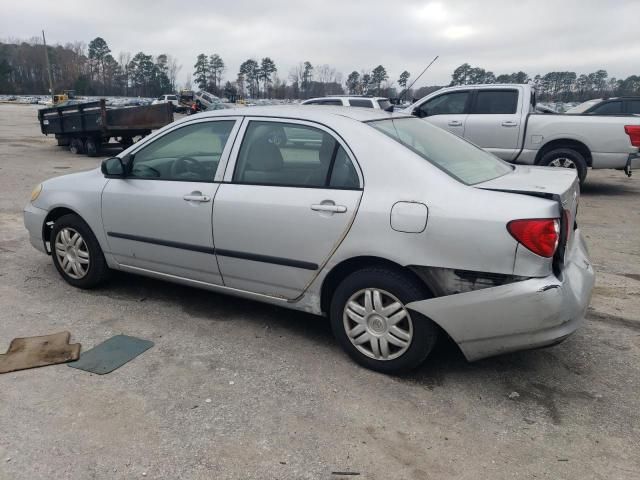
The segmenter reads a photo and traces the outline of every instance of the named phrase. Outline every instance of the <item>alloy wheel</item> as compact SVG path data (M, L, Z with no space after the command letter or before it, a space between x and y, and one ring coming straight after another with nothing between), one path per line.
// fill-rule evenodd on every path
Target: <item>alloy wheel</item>
M572 169L576 169L576 165L575 165L574 161L566 157L557 157L547 164L552 167L559 167Z
M345 306L343 313L343 325L348 338L358 351L370 358L385 361L392 360L404 354L410 346L413 338L413 325L411 317L408 311L400 300L390 293L384 290L373 288L361 289L350 297Z
M82 278L87 274L90 264L90 257L88 248L86 243L82 236L75 230L69 227L65 227L57 233L55 241L55 254L59 264L66 274L70 277L77 280Z

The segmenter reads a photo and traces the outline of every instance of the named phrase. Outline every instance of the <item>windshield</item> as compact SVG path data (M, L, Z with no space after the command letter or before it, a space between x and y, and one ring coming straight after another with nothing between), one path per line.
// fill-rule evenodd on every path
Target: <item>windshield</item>
M423 120L415 118L393 118L368 122L371 126L392 138L462 183L472 185L494 179L512 171L513 167L493 155L458 137L430 124Z
M565 113L570 114L576 114L583 113L591 107L601 102L603 100L599 99L594 99L585 102L567 110Z

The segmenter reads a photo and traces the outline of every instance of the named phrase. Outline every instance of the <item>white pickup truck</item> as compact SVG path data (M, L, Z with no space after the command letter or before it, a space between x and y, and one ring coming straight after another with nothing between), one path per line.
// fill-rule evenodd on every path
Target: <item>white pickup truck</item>
M571 168L576 169L581 183L585 180L588 168L624 170L630 177L632 169L640 167L640 116L583 116L556 114L541 114L535 112L535 89L529 85L496 85L471 85L443 88L423 98L406 108L402 112L413 114L462 137L507 161L514 163Z

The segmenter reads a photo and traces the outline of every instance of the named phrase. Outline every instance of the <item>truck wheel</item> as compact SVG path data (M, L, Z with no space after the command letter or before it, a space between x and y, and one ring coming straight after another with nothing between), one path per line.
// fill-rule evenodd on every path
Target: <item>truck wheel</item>
M128 147L132 145L133 143L133 138L131 137L122 137L119 143L124 147Z
M82 154L84 151L84 145L81 139L77 138L75 138L70 141L69 149L71 153L76 154Z
M100 150L101 143L99 139L92 138L88 138L85 143L85 147L87 155L91 157L93 157L97 156Z
M540 166L567 168L576 170L581 186L584 182L587 175L587 163L582 154L570 148L559 148L547 152L541 159L539 163Z

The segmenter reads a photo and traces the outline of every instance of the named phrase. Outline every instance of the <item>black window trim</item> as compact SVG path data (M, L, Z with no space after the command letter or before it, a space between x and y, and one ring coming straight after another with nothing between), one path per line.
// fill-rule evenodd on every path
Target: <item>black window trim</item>
M240 141L234 156L232 148L230 158L230 162L233 155L233 170L231 174L231 180L224 180L218 183L223 184L294 188L363 191L364 189L364 175L357 160L344 140L334 129L322 123L307 119L292 117L252 116L248 118L244 116L243 123L235 139ZM259 122L263 119L267 119L273 123L287 124L291 120L298 122L305 122L321 126L330 131L320 130L331 135L334 139L336 143L333 153L328 173L328 177L330 181L335 159L340 146L343 148L357 173L359 185L358 187L337 187L328 185L325 178L325 185L320 186L297 185L255 182L238 181L234 179L238 165L238 157L249 126L254 121ZM310 126L305 123L295 124L292 125Z
M518 103L521 99L521 95L520 89L516 88L479 88L474 90L473 89L472 101L468 113L470 115L513 115L517 114L518 110ZM477 97L480 92L488 92L517 92L516 107L515 112L511 113L474 113L477 106Z

